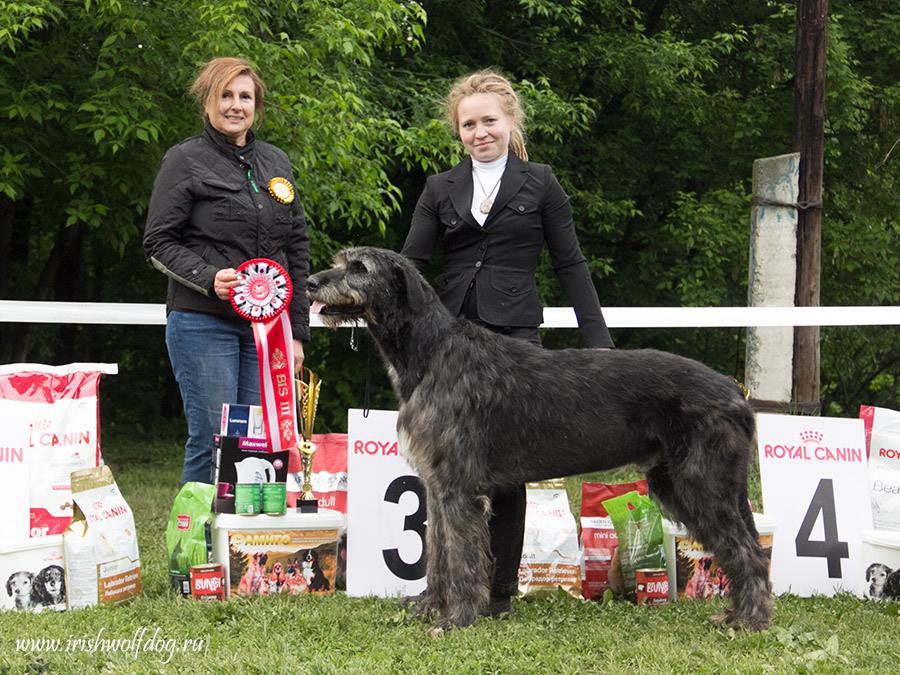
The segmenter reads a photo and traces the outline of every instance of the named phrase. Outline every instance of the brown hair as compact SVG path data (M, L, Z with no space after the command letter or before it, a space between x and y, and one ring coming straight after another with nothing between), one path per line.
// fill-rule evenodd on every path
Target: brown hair
M515 119L510 139L510 147L519 158L527 161L528 157L525 145L524 128L525 114L519 98L508 79L493 70L486 69L472 73L457 80L452 87L445 101L445 110L451 131L454 135L459 136L458 105L462 99L472 95L488 93L496 95L504 112Z
M219 57L211 60L206 64L190 88L190 92L200 107L204 122L209 121L206 109L208 105L219 98L229 82L237 76L246 75L250 77L254 84L255 112L258 121L262 121L265 90L263 82L252 66L244 59L229 57Z

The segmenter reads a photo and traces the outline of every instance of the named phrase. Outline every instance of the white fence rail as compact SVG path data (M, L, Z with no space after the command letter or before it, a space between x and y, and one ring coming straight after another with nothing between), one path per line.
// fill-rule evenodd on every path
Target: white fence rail
M819 307L603 307L603 314L610 328L703 328L744 327L900 325L900 306L830 306ZM27 323L165 325L165 308L164 304L44 302L0 300L0 322ZM544 311L544 328L573 328L578 327L572 307L546 307ZM323 327L317 315L311 315L312 327Z

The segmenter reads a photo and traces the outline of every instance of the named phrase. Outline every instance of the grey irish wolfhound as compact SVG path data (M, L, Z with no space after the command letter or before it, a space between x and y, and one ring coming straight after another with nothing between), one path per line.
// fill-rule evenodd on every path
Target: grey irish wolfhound
M327 326L363 317L383 357L399 402L398 434L407 459L427 486L427 589L416 610L436 622L437 630L472 624L487 605L492 568L488 526L491 492L529 482L634 464L646 472L652 495L668 516L682 523L695 538L716 555L731 581L731 608L719 621L756 630L766 629L773 609L767 559L759 545L748 498L747 465L755 429L753 412L734 382L693 360L654 350L546 350L526 342L499 335L449 313L415 267L398 253L376 248L351 248L337 254L333 268L311 275L307 293Z

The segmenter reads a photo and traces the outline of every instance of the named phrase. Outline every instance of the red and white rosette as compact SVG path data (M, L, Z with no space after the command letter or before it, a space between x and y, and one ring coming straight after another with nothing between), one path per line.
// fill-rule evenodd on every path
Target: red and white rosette
M296 448L299 436L297 428L296 415L292 331L286 310L291 300L293 287L287 271L274 260L259 258L246 261L237 268L238 275L243 277L241 284L230 290L231 305L239 315L250 321L253 329L259 364L262 404L266 433L273 452Z
M230 299L232 306L239 315L252 322L259 322L274 318L286 309L292 296L292 284L287 272L280 264L268 259L259 258L246 261L237 270L238 276L243 275L243 283L230 291Z

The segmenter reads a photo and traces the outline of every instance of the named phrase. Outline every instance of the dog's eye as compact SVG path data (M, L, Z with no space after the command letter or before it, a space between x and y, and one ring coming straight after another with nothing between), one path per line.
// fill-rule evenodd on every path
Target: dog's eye
M350 272L363 274L368 271L365 265L361 261L357 260L354 260L349 263L348 268Z

